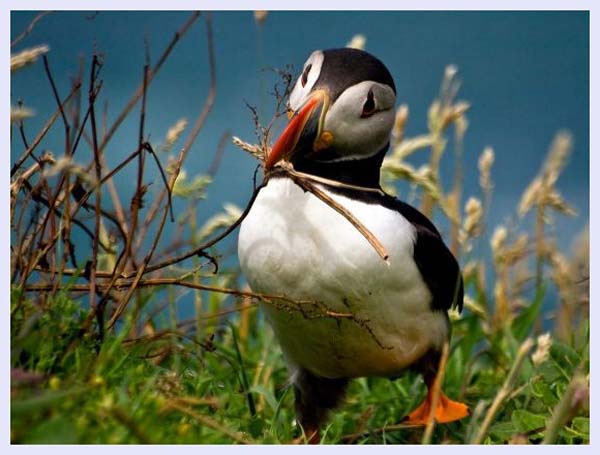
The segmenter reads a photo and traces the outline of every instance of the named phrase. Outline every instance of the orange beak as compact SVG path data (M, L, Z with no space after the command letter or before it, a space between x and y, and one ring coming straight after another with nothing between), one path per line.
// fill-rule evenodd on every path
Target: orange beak
M310 137L311 149L314 148L312 142L318 140L322 131L328 100L327 94L322 89L314 92L301 108L291 117L288 124L275 143L270 152L265 163L265 170L268 171L272 169L275 164L282 160L287 160L294 154L301 139L303 143L306 138ZM316 118L315 112L320 105L322 107L320 115ZM310 126L307 125L310 119Z

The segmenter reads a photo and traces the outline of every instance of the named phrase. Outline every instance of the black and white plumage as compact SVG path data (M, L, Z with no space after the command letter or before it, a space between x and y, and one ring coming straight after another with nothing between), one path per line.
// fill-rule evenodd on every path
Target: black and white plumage
M429 386L435 376L439 354L450 333L447 311L454 303L462 308L463 288L459 267L434 225L416 209L384 193L379 186L380 166L387 150L395 113L396 88L388 70L379 60L365 52L352 49L335 49L311 53L290 96L290 109L296 113L274 147L265 165L271 176L259 193L240 229L238 251L242 270L254 292L284 294L291 299L322 302L332 311L353 314L356 320L368 321L368 327L353 320L326 318L307 318L299 312L283 311L269 304L263 306L288 363L295 386L297 416L304 428L314 432L324 420L327 410L338 405L349 378L368 376L396 377L410 367L422 371ZM314 183L367 227L388 251L388 263L384 262L368 242L345 218L311 193L305 191L275 167L282 160L292 164L295 170L320 179L320 183ZM344 185L327 184L328 179Z

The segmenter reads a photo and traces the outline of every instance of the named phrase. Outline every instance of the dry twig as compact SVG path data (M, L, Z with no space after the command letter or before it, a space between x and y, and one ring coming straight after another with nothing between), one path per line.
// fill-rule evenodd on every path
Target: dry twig
M41 19L46 16L54 12L55 11L44 11L37 14L23 31L11 42L10 47L13 47L21 41L32 32L34 28Z

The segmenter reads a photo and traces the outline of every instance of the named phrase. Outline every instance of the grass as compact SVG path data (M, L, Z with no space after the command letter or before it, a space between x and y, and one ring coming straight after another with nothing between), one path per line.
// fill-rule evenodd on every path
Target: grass
M13 148L23 149L11 172L11 441L16 444L41 443L251 443L288 443L302 435L294 420L293 395L279 347L256 304L279 305L287 311L306 311L302 303L252 293L245 287L230 248L219 241L237 225L244 211L230 204L200 227L195 223L206 190L218 168L222 144L206 174L188 177L182 165L212 106L213 90L189 133L187 119L180 119L167 133L163 144L150 144L145 131L145 97L152 80L179 41L199 16L193 13L153 67L147 61L141 83L112 125L95 128L93 111L102 94L98 54L92 60L88 88L81 73L68 96L56 92L49 60L44 56L49 86L58 102L56 111L31 142L24 128L31 112L21 105L11 115ZM408 187L403 197L443 226L447 241L462 264L466 294L463 314L451 313L453 335L443 388L450 397L468 403L472 414L462 421L434 427L431 434L401 424L401 419L417 406L426 393L421 377L410 373L397 380L363 378L352 381L346 399L323 432L323 444L485 443L490 444L544 443L589 444L589 232L585 230L571 252L560 251L551 232L562 216L576 215L558 191L558 180L570 154L571 135L559 131L534 181L524 187L514 226L487 227L486 216L492 208L494 151L488 147L479 160L480 194L464 196L462 152L469 104L458 99L457 68L449 66L444 75L440 91L429 109L427 130L417 137L404 137L409 107L399 107L391 150L385 162L382 183L390 193ZM104 147L125 119L136 119L135 106L139 106L139 142L137 150L111 170L104 164ZM62 122L65 132L64 157L36 156L36 149L55 122ZM234 143L261 160L269 140L272 121L263 128L254 109L258 135L258 146L234 137ZM136 166L138 183L127 204L113 186L124 166ZM454 180L446 187L439 177L451 144L455 157ZM14 71L33 63L48 50L39 46L15 59ZM166 239L162 233L173 203L179 206L173 237ZM87 237L93 246L89 252L75 251L75 231ZM193 301L194 313L182 320L178 310L182 300ZM553 308L553 328L546 334L542 329L550 304ZM411 164L412 154L427 154L427 164L418 168ZM161 171L153 182L146 170L155 160ZM334 317L319 305L310 308L311 315ZM210 19L206 16L207 43L212 50ZM277 111L286 91L278 89ZM182 140L183 146L178 154L171 152ZM150 182L160 190L148 194Z
M274 347L272 334L255 309L248 309L252 329L242 338L238 333L239 321L224 325L215 331L210 343L190 336L166 336L134 342L126 342L128 320L119 334L109 336L99 346L95 338L79 334L85 311L65 294L58 294L43 312L28 300L14 313L12 323L12 365L11 439L13 443L287 443L299 434L294 422L292 394L287 385L287 375L279 350ZM573 378L579 380L577 394L584 394L584 402L573 400L562 413L568 421L561 425L552 443L587 443L589 439L589 418L585 408L586 376L589 366L587 336L570 344L554 340L546 358L536 364L530 356L539 345L528 351L506 388L505 398L491 418L491 424L480 440L485 443L540 442L547 434L549 424L560 409L560 402ZM513 365L523 339L519 326L523 319L517 318L513 327L495 336L485 336L478 316L469 314L454 323L454 339L444 387L448 395L468 402L474 415L460 422L436 427L433 436L434 443L465 443L473 441ZM326 429L323 443L419 443L423 429L394 429L394 425L419 403L425 391L419 376L409 375L395 381L374 378L353 380L346 402Z

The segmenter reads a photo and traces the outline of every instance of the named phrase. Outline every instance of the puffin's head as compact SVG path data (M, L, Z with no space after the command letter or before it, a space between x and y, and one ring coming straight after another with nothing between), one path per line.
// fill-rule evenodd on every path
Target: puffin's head
M388 70L382 62L367 52L349 48L313 51L303 66L303 70L290 95L289 102L290 121L274 145L265 166L268 171L280 160L290 161L297 169L304 164L331 163L365 159L376 155L387 147L395 116L394 109L396 94L394 82Z

